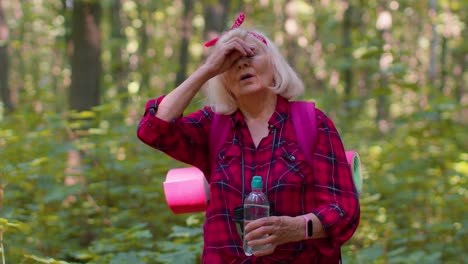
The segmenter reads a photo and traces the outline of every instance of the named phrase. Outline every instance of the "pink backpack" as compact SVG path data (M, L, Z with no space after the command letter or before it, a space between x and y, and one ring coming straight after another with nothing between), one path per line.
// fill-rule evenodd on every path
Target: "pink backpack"
M194 167L188 167L169 170L164 183L164 189L167 203L172 211L176 214L199 212L206 210L209 200L209 175L205 175L198 169ZM312 102L290 102L292 121L299 144L305 155L310 165L313 161L313 156L317 143L317 128L315 112L315 104ZM216 155L220 151L229 131L229 121L230 115L223 115L215 114L212 121L210 135L218 135L210 137L209 154L211 159L210 164L215 164L216 160ZM352 172L353 179L356 189L360 195L362 191L362 181L360 160L357 151L346 151L347 160Z

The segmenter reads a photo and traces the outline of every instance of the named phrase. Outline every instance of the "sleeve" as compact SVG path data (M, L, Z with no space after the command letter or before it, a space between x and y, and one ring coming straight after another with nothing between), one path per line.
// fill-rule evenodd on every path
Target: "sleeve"
M318 246L321 253L325 255L330 255L335 254L342 244L351 238L357 228L360 218L360 208L358 194L354 185L350 168L347 162L344 148L339 134L331 120L320 111L316 109L318 131L317 132L317 146L314 155L313 165L314 175L314 197L317 203L318 207L312 211L320 220L328 235L327 239L328 243L320 243Z
M137 131L137 137L144 143L165 153L175 159L184 163L197 167L204 172L208 171L208 137L213 113L208 106L186 116L181 116L169 122L156 117L155 114L157 112L158 106L164 96L150 100L146 104L145 111L142 118L139 123Z

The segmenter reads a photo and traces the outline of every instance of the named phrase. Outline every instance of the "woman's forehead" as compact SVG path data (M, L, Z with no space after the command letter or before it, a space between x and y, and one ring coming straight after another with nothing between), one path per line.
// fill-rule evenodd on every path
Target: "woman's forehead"
M250 35L252 34L247 34L244 38L244 39L249 45L253 45L256 49L259 49L264 51L267 52L267 48L265 44L263 43L258 39L254 36Z
M224 40L221 42L226 42L232 39L237 37L249 42L250 43L256 43L258 46L263 45L267 46L265 38L260 34L256 32L242 29L236 29L230 31L226 33Z

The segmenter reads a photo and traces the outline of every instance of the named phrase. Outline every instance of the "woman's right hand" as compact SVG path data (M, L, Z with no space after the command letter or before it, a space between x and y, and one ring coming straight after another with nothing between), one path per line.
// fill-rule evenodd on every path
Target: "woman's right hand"
M234 38L225 43L219 44L214 47L214 51L208 57L204 64L200 67L181 84L167 95L161 102L156 113L157 117L164 120L169 121L181 115L189 104L192 99L206 81L226 71L240 58L247 56L253 56L255 48L239 38Z
M210 73L211 77L224 73L226 71L239 59L246 56L254 56L254 46L248 44L243 40L237 37L232 39L225 43L219 44L214 47L215 50L210 54L205 62L202 66Z

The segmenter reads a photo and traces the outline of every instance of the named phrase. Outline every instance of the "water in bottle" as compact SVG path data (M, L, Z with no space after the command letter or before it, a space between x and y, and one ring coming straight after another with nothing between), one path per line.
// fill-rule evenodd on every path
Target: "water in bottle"
M244 204L244 226L252 221L260 218L269 216L269 208L270 208L268 199L266 195L263 191L263 184L261 176L254 176L251 183L252 191L245 199ZM247 256L252 256L253 252L261 248L256 247L252 247L248 246L246 241L244 238L244 251Z

